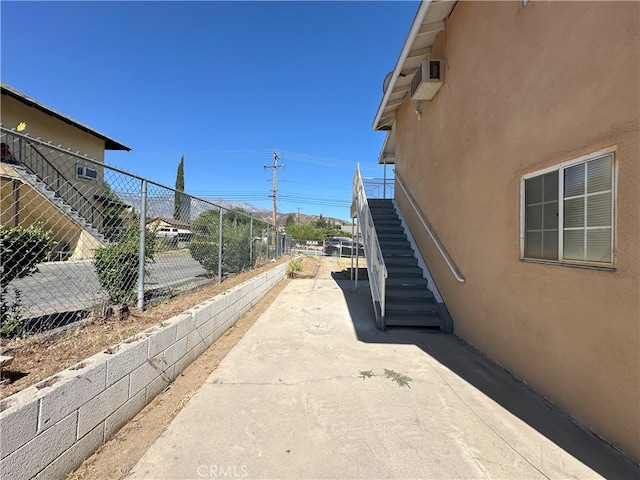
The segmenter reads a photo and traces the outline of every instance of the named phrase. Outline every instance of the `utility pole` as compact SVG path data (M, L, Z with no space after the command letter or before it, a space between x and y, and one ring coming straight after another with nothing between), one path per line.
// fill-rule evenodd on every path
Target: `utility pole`
M301 207L297 207L297 224L300 224L300 210L303 208Z
M271 197L273 198L273 215L274 235L274 239L277 238L277 233L276 229L277 223L277 169L286 167L284 164L278 164L279 156L275 150L273 153L273 166L265 165L264 168L266 169L270 168L273 169L273 188Z

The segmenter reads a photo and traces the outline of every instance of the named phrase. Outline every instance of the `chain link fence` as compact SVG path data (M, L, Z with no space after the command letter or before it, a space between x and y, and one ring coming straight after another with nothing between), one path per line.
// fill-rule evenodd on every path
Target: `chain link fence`
M240 210L229 209L104 164L85 155L0 127L2 154L0 165L1 202L0 207L2 292L0 336L25 335L64 325L94 314L103 314L111 304L130 304L142 309L148 304L172 297L183 291L223 280L227 276L256 267L291 251L291 239L267 221Z

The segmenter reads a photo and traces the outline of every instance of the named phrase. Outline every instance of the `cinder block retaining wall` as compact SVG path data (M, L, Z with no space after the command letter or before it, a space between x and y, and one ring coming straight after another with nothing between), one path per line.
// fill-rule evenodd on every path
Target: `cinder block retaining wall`
M16 480L29 479L62 479L134 416L216 340L277 283L285 277L286 263L235 287L220 295L81 362L39 383L0 401L0 478Z

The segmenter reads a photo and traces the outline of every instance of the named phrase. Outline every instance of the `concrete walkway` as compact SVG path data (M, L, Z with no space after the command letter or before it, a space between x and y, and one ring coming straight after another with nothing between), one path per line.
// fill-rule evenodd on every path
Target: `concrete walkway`
M127 477L139 479L260 478L317 479L333 478L542 479L640 478L636 465L550 407L535 394L452 335L440 335L414 329L390 329L381 333L375 328L367 282L360 282L358 290L339 274L326 274L315 280L293 280L241 340Z

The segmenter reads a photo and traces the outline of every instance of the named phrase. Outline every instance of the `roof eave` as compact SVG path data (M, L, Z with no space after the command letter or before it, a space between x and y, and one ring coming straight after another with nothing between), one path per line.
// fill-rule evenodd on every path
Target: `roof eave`
M2 93L12 97L26 105L37 109L44 113L54 117L68 124L104 141L105 143L105 150L119 150L130 151L131 148L71 118L49 107L26 95L20 91L2 82L1 87Z
M373 124L373 130L391 130L391 125L387 124L379 125L387 103L394 89L396 82L402 71L403 65L410 51L426 15L431 4L431 0L426 0L421 3L415 16L409 34L405 40L403 47L394 68L392 77L385 91L381 102L378 108Z

